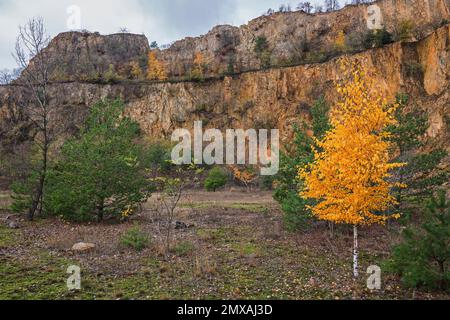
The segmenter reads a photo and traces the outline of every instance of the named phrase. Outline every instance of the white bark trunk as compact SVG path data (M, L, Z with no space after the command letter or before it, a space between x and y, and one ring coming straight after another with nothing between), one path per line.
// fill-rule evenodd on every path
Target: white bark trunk
M359 254L358 245L358 229L356 225L354 227L354 240L353 259L353 263L354 277L358 279L359 273L358 258Z

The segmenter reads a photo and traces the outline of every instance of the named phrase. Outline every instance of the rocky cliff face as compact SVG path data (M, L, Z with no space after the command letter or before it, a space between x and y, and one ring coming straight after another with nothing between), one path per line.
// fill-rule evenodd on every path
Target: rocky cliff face
M335 49L335 45L340 33L344 34L347 47L352 50L362 49L363 38L368 32L370 23L378 23L392 33L395 37L399 37L405 25L411 25L411 39L421 39L434 30L444 22L450 19L450 0L381 0L371 4L365 4L349 6L336 12L319 14L307 14L303 12L279 13L258 18L241 27L223 26L216 27L203 37L189 38L176 42L168 49L160 53L162 60L166 62L170 75L181 76L187 74L191 68L195 53L199 52L203 54L208 74L218 74L227 72L231 64L236 72L261 68L261 62L254 50L257 37L266 37L269 46L270 58L270 63L274 65L287 64L308 60L317 59ZM373 9L372 5L376 5L379 9Z
M124 34L116 34L104 36L98 33L80 32L67 32L60 34L53 39L47 49L47 56L54 61L56 66L52 73L51 77L53 81L95 81L99 79L110 70L119 77L123 79L129 77L132 64L135 63L144 69L146 63L146 57L149 50L149 46L147 38L143 35Z
M310 106L323 93L331 104L336 100L336 93L332 82L341 76L339 57L325 63L258 71L207 81L203 83L187 82L154 84L138 82L132 82L110 85L83 83L78 82L53 84L51 88L52 103L61 107L66 112L61 117L68 127L75 130L91 105L102 98L110 98L121 97L126 104L128 113L138 122L149 137L168 137L175 128L192 128L194 120L203 120L205 127L224 128L280 128L284 139L290 138L290 126L301 118L308 118ZM450 111L450 58L450 25L440 28L421 41L410 43L398 43L348 56L349 59L362 61L364 65L375 68L377 75L377 80L388 99L393 99L398 91L410 94L413 102L428 112L432 121L427 135L438 143L448 148L449 134L448 126ZM15 97L20 96L20 87L0 87L0 119L5 120ZM3 136L7 126L2 124Z
M194 58L197 53L202 53L206 76L215 76L233 72L238 72L261 69L261 56L255 53L255 45L258 38L263 37L268 41L265 56L266 63L276 66L322 61L331 55L339 54L343 48L336 48L336 41L343 36L345 43L345 50L356 51L364 49L364 39L368 32L371 24L386 28L396 38L407 36L410 40L420 40L450 19L450 0L379 0L372 4L350 5L336 12L317 14L307 14L301 11L275 14L259 17L240 27L226 25L214 27L208 34L194 38L187 38L176 42L166 50L154 50L157 56L164 64L170 78L187 78L193 68ZM69 32L60 34L51 43L48 49L58 62L53 74L53 81L98 81L112 66L112 71L121 79L131 78L130 71L132 64L138 64L145 74L149 45L145 35L119 34L104 36L94 33Z

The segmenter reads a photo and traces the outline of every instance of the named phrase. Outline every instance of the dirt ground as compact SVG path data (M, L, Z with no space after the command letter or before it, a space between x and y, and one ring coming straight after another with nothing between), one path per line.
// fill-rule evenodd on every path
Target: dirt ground
M174 231L171 254L166 256L154 216L155 196L149 200L142 213L123 223L109 221L102 223L81 224L67 223L57 218L41 219L31 223L12 217L19 225L19 230L6 227L8 195L0 195L0 299L354 299L446 299L450 297L439 293L405 290L396 276L382 273L382 291L367 290L365 269L372 264L381 266L388 256L391 245L399 239L399 227L394 225L361 229L361 278L357 281L352 280L352 229L343 226L336 228L332 236L326 224L316 223L303 232L292 234L284 230L281 213L270 192L248 192L244 189L234 189L227 191L209 193L198 191L186 192L175 219L186 227ZM119 238L136 225L152 239L149 247L140 252L122 245ZM69 291L66 286L67 268L72 265L80 266L82 288L78 291ZM77 242L95 243L95 249L85 253L75 253L70 249Z

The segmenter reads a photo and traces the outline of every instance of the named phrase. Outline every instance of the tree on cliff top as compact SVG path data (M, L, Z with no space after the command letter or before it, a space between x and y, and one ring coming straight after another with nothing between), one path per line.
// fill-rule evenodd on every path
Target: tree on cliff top
M320 219L340 223L354 225L354 276L358 277L358 225L384 224L390 216L383 214L396 203L395 199L390 193L394 185L388 181L391 170L403 166L399 163L390 163L389 154L392 145L388 140L389 134L386 130L387 126L396 122L393 115L396 105L387 106L382 94L378 91L373 79L369 73L363 70L359 64L343 63L346 70L346 80L337 85L337 90L340 95L340 99L331 115L331 123L333 128L326 134L323 140L317 143L318 147L314 151L314 163L300 170L300 177L304 179L306 188L301 194L305 199L311 199L317 201L316 205L311 208L314 215Z

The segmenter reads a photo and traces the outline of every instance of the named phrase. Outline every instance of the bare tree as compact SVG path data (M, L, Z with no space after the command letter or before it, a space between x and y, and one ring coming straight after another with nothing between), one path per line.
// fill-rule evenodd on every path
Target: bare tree
M48 163L49 149L54 137L50 123L50 116L51 112L50 108L48 90L50 73L53 67L50 55L45 50L50 41L50 37L46 33L43 20L42 18L33 18L25 25L19 27L19 35L17 39L14 56L19 66L23 71L17 83L22 86L26 93L26 98L21 103L29 120L33 125L36 131L35 142L39 150L40 158L39 168L37 170L37 179L31 195L31 205L28 212L28 219L33 220L34 216L42 212L42 204L44 196L44 190L48 167Z
M184 191L184 185L180 179L164 178L157 178L156 181L160 185L159 189L160 193L157 200L157 205L154 216L158 223L158 228L164 242L166 257L170 250L172 239L172 232L176 211Z
M0 70L0 85L5 85L9 84L12 80L12 76L13 77L10 71L6 69L2 70Z
M22 70L19 68L17 68L12 70L6 69L0 70L0 85L7 85L18 78L19 78L20 74Z
M291 12L292 10L291 6L288 4L289 5L283 4L282 3L279 7L279 8L278 12L283 13Z
M352 0L351 3L352 4L356 5L370 3L374 2L374 0Z
M304 2L301 2L297 5L297 9L309 14L313 12L313 7L311 3L312 2L306 1L302 1Z
M330 12L334 11L339 10L340 7L339 2L338 0L325 0L325 10L326 12Z

